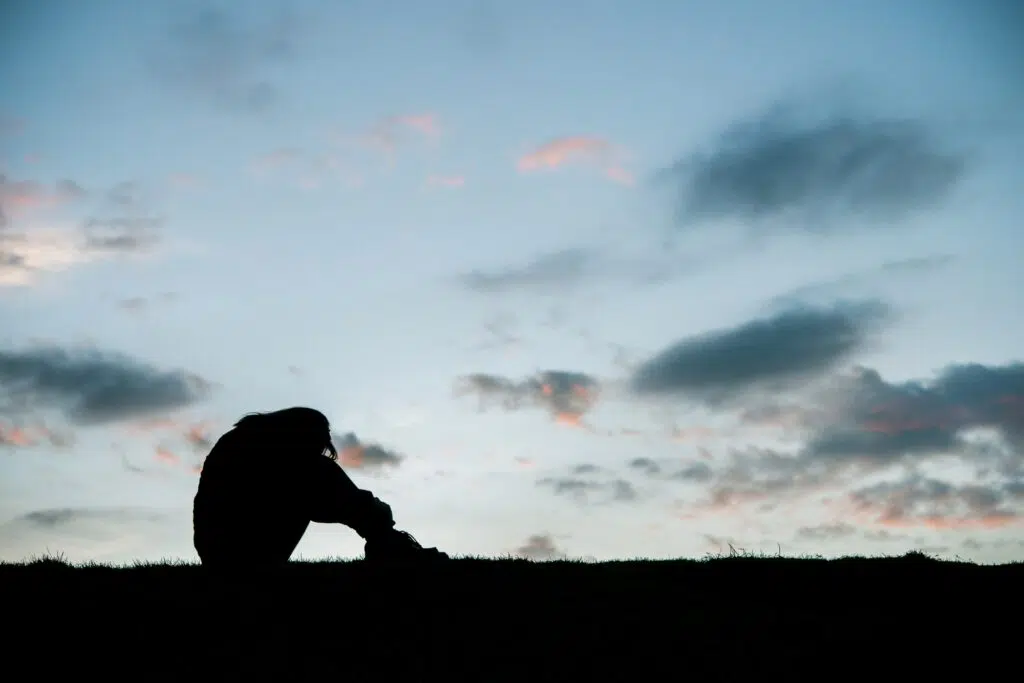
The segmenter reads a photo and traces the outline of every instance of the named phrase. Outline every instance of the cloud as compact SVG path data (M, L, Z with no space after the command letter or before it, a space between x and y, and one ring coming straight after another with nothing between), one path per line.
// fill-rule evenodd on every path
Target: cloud
M843 303L829 307L806 307L794 308L769 317L748 322L732 328L683 339L642 364L631 377L632 390L641 395L662 395L677 394L716 405L745 395L752 390L778 391L829 371L863 347L880 323L888 318L888 308L877 300L855 303Z
M869 368L859 368L850 376L842 379L831 391L829 421L821 426L805 447L809 456L825 459L858 458L886 460L916 453L950 452L967 446L962 436L969 430L986 428L995 430L1024 456L1024 363L1017 362L999 366L976 364L956 364L948 366L930 382L913 381L900 383L888 383L877 371Z
M538 561L563 559L567 556L562 550L557 547L552 536L545 534L536 534L529 537L524 544L516 549L515 554L527 559Z
M213 386L203 378L181 370L161 370L122 354L97 350L69 350L52 345L21 350L0 350L0 398L8 400L7 410L20 413L35 410L56 409L73 422L86 425L106 423L171 411L194 404L209 395Z
M418 139L430 142L437 142L442 134L442 127L438 115L431 112L419 112L386 116L375 121L363 130L355 134L337 134L333 136L335 144L351 150L360 149L383 155L389 162L393 162L398 149L412 139Z
M80 236L73 232L62 229L38 228L26 233L9 233L0 231L0 286L14 287L32 285L36 283L40 274L64 271L63 270L98 259L100 254L85 247Z
M334 434L332 438L338 451L340 464L345 467L357 469L381 469L387 467L398 467L403 461L405 457L376 443L369 443L361 441L354 433L349 432L344 434Z
M165 292L155 296L147 297L140 296L125 298L118 301L117 306L123 310L130 313L141 313L151 309L154 305L171 302L177 299L177 294L173 292Z
M811 231L828 232L834 227L825 217L836 214L857 214L886 221L857 221L856 226L882 225L892 228L892 220L934 205L951 193L966 170L966 159L959 153L943 149L921 121L846 115L803 121L780 108L739 123L724 131L709 150L686 157L660 175L678 183L680 226L685 227L715 219L738 219L762 230L797 225ZM770 224L764 219L806 219L784 220Z
M1024 500L1024 480L991 484L954 484L915 474L898 481L879 483L853 491L849 495L856 514L865 516L873 523L887 527L924 527L941 530L999 528L1024 521L1024 512L1019 506Z
M361 137L362 142L368 146L388 154L393 154L406 134L411 132L426 140L437 140L441 134L441 128L437 115L429 112L397 115L384 118L374 123Z
M30 424L0 421L0 447L21 448L30 448L45 444L56 447L64 447L70 445L73 441L71 434L54 430L46 425L38 422Z
M457 381L456 396L475 394L479 397L479 408L484 410L496 404L507 410L518 410L531 407L545 409L556 421L570 425L578 425L583 417L593 406L599 398L600 384L596 379L584 373L555 370L541 372L532 377L516 381L498 376L479 373L463 376Z
M0 229L7 228L15 215L36 209L58 207L84 199L89 196L89 192L73 180L63 179L49 186L34 181L24 180L19 181L8 178L5 174L0 174Z
M1017 521L1024 488L1024 363L1008 363L1003 365L951 364L929 381L887 382L876 370L859 367L801 398L810 406L798 412L792 426L802 432L803 443L791 453L765 448L734 450L708 477L708 501L695 507L711 513L753 504L762 510L810 499L836 498L839 492L854 487L839 498L842 513L870 525L914 525L933 528L990 527ZM967 481L945 481L918 468L936 467L954 462L966 474ZM865 480L889 474L888 482Z
M556 495L563 495L571 497L574 501L581 504L602 503L616 503L633 502L639 498L639 494L631 482L621 478L615 478L604 480L579 476L584 473L576 471L571 476L549 477L542 477L535 482L538 486L551 489Z
M65 507L32 510L0 525L0 556L4 561L19 562L38 553L49 555L56 549L71 562L103 561L104 556L119 556L121 561L132 556L131 547L138 551L152 546L154 538L163 536L170 532L178 515L155 509L120 507Z
M461 280L464 286L473 291L491 293L507 291L513 289L532 289L547 291L565 288L577 283L590 273L596 254L591 250L579 248L571 248L541 255L525 264L500 270L484 271L476 270L462 276Z
M856 526L846 523L840 522L820 525L800 527L797 531L796 537L801 540L817 541L834 540L844 539L858 534L859 530Z
M430 174L427 179L427 185L433 187L456 188L460 188L464 186L466 182L465 177L460 175L444 175Z
M258 177L279 182L285 177L294 180L297 185L305 189L314 189L320 187L329 180L335 179L351 187L360 185L363 179L361 174L356 171L338 155L331 152L309 152L295 147L284 147L256 157L250 165L250 170Z
M130 181L117 184L106 192L96 212L83 222L84 250L103 253L130 253L150 250L159 240L159 233L164 224L164 218L152 216L148 208L148 200L139 184Z
M861 284L936 271L951 264L955 257L948 254L939 254L930 256L912 258L889 261L872 268L852 272L833 278L801 286L773 297L771 304L782 307L791 307L795 305L807 305L811 300L827 297L833 299L842 292Z
M122 183L103 193L87 191L72 180L59 181L52 189L30 181L12 181L0 176L0 201L14 209L4 214L5 224L0 230L0 286L28 286L34 284L42 273L63 271L71 267L107 258L150 250L159 240L159 230L164 220L148 215L140 190L134 183ZM63 220L55 222L49 219L41 219L38 214L66 206L79 204L87 198L98 198L97 213L83 221L79 229L68 228Z
M523 291L547 294L567 291L587 282L624 282L637 285L660 283L691 271L692 266L676 258L669 262L659 262L651 258L631 258L621 255L612 256L594 248L571 247L541 254L525 263L503 268L476 270L460 275L458 281L465 289L482 294L501 294L513 291Z
M71 507L36 510L25 514L11 521L7 525L22 525L32 527L48 529L67 526L79 521L116 522L136 521L159 522L166 520L166 515L156 511L141 510L125 508L73 508Z
M660 474L662 469L661 465L652 459L647 457L639 457L632 460L628 463L629 468L639 471L650 476L654 476Z
M571 164L583 164L600 169L607 179L620 184L631 185L635 182L632 174L624 168L621 161L622 151L607 141L598 138L582 136L554 138L520 157L517 163L518 170L522 173L528 173L559 168Z
M280 99L280 89L275 69L288 63L297 55L302 42L297 18L282 4L279 11L259 20L260 13L244 13L228 14L208 5L182 13L172 21L162 39L156 42L146 58L150 71L159 83L175 92L190 94L220 109L234 113L258 113L267 111L277 105Z

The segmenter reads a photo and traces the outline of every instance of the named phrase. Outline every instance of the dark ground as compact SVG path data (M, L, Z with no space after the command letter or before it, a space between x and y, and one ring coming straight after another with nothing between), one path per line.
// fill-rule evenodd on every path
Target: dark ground
M591 563L461 559L436 568L375 569L360 562L295 563L275 573L212 579L198 565L72 566L53 560L0 567L0 607L3 611L5 671L50 680L69 675L152 681L213 679L394 681L449 680L745 680L753 676L829 680L849 677L982 680L1001 670L1000 680L1020 680L1024 563L994 566L939 561L913 554L898 558L833 560L735 557L682 561Z

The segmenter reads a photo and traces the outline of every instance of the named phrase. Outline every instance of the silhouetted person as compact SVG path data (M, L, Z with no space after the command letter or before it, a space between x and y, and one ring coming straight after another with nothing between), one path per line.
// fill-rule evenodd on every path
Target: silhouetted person
M337 463L337 453L331 440L329 420L320 412L310 408L294 407L275 412L247 414L216 442L204 463L193 508L194 544L203 565L217 567L264 567L286 563L311 522L345 524L364 538L367 561L442 558L448 556L434 548L423 548L410 534L396 529L391 508L368 491L359 489Z

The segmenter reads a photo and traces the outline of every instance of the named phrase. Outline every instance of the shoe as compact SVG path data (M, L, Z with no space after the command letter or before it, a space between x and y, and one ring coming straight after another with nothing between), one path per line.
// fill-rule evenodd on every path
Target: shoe
M395 529L390 529L366 540L364 554L366 560L372 562L392 562L445 560L450 559L447 554L435 548L424 548L410 533Z

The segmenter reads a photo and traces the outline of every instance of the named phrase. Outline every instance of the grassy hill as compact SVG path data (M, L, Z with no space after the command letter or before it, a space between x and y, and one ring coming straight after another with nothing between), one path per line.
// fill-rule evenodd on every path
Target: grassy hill
M587 563L569 561L536 563L524 560L458 559L439 567L378 569L358 561L294 563L280 570L222 578L210 577L199 565L75 566L52 559L0 566L0 594L7 627L5 669L53 678L68 675L179 681L228 676L274 680L584 680L748 680L752 676L839 678L870 673L873 678L979 675L1005 667L1018 672L1024 563L990 566L934 560L918 553L895 558L795 559L741 555L694 560Z

